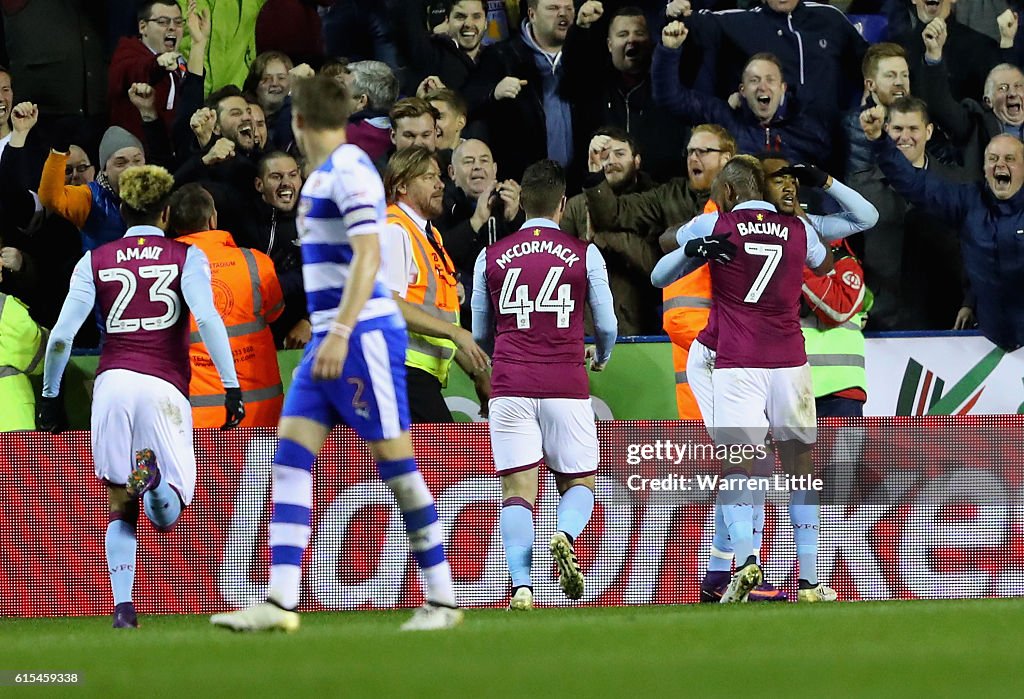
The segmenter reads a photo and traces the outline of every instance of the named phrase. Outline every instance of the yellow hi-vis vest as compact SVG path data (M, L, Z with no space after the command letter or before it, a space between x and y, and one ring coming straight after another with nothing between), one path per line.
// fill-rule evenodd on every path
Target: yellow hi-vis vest
M405 301L416 305L430 316L455 325L459 325L459 304L454 265L444 248L442 239L436 228L432 229L437 245L433 245L416 223L398 205L392 204L387 209L387 221L402 227L408 235L418 272L416 280L408 285ZM436 377L444 388L447 384L450 366L457 348L456 344L448 339L429 336L409 331L405 365L420 369Z
M801 319L807 357L811 370L815 398L819 398L852 388L859 388L867 392L865 361L865 341L862 330L866 317L866 312L862 311L855 314L847 321L833 327L826 327L813 315Z
M29 315L27 307L16 298L0 292L0 404L3 408L0 412L0 431L35 430L35 395L28 376L39 373L42 369L44 356L49 334L45 328L41 328Z

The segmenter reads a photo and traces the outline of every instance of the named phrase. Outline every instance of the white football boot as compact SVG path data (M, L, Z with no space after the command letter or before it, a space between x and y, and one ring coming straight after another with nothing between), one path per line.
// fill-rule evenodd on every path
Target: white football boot
M803 603L830 602L834 602L838 600L838 596L835 590L827 586L823 583L819 583L816 587L798 590L798 602Z
M279 630L291 633L297 631L300 625L300 616L296 612L285 610L269 602L264 602L254 606L232 612L213 615L210 620L213 625L225 627L237 631L270 631Z
M417 631L446 629L458 626L463 620L463 612L459 609L435 604L427 602L416 610L411 618L401 626L401 631Z
M508 609L512 611L528 611L533 609L533 594L529 587L519 586L510 601Z

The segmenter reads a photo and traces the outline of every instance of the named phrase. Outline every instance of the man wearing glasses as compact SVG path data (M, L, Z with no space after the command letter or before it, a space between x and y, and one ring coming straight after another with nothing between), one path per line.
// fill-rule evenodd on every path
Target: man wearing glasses
M79 145L71 145L69 149L69 153L65 168L65 185L68 186L86 185L95 180L95 166L91 163L88 155Z
M169 135L181 93L182 83L185 79L202 79L202 69L209 32L209 15L207 11L201 15L196 11L194 2L190 3L188 26L192 42L188 62L178 50L183 37L185 22L178 4L173 0L155 0L141 3L137 14L139 31L139 37L125 37L121 39L112 57L108 75L108 98L111 124L121 126L141 140L145 138L141 116L129 97L129 88L136 83L145 83L154 87L157 116L165 123ZM198 72L189 77L189 64L193 64Z

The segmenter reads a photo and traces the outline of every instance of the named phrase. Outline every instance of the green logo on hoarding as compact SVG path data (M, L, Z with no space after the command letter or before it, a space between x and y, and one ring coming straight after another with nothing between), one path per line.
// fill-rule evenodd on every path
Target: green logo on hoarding
M964 376L944 393L945 382L936 374L912 358L908 360L901 385L895 415L944 415L967 414L977 402L986 388L983 384L999 363L1005 354L1005 350L995 347L969 370ZM1024 409L1024 403L1018 413Z

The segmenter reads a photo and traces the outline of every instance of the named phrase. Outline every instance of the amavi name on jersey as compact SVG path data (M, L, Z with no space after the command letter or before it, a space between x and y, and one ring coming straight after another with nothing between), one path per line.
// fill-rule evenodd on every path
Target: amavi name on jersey
M495 261L498 267L503 270L516 258L537 253L547 253L559 258L569 267L580 260L580 257L567 247L549 240L534 240L519 243L510 247L499 257Z
M116 262L119 264L133 260L159 260L164 248L160 246L153 245L144 247L135 247L116 250Z
M736 227L740 236L755 235L765 235L777 237L788 241L789 235L789 227L774 221L758 221L756 222L737 222Z

